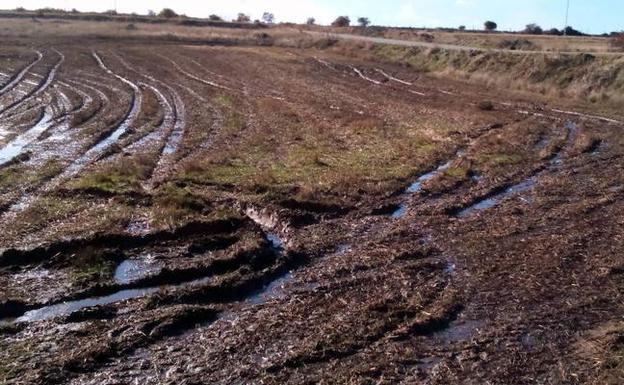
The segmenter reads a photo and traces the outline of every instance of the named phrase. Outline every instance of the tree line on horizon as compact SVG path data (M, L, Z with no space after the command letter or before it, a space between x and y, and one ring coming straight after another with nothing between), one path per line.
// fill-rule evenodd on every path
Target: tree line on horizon
M526 24L525 29L517 32L531 35L578 36L586 36L588 35L570 26L568 26L561 30L557 28L544 29L536 23ZM149 17L157 17L166 19L183 18L189 18L185 15L176 13L172 8L163 8L159 13L149 9L146 15ZM82 13L75 8L70 11L54 8L42 8L34 11L35 14L41 16L52 13L67 13L77 14ZM338 16L330 25L333 27L351 27L351 20L349 16ZM274 14L270 12L264 12L261 18L253 21L255 23L273 24L275 20ZM252 21L250 16L242 12L230 21L238 23L251 23ZM496 22L489 20L483 24L483 30L487 32L495 32L499 29ZM371 26L371 20L367 17L359 17L357 20L357 26L364 28ZM620 40L624 39L624 32L612 32L609 34L605 33L601 36L610 36ZM205 19L215 22L226 22L223 18L215 14L211 14ZM451 30L468 31L465 25L461 25L457 28L439 28L446 30ZM308 17L305 23L307 25L316 25L316 19L313 17ZM103 13L112 16L119 15L115 10L108 10ZM22 7L18 7L14 11L19 13L26 12L31 12ZM131 13L130 16L139 16L135 13Z

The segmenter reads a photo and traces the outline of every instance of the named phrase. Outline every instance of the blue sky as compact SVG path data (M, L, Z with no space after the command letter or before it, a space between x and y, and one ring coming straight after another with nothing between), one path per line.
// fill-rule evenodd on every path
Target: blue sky
M320 23L330 23L337 15L348 15L354 20L360 16L369 17L373 23L379 25L429 27L465 25L469 28L481 28L484 21L490 19L496 21L501 29L519 30L529 23L535 22L546 28L555 27L560 28L564 26L566 0L212 0L206 1L194 0L0 0L0 8L9 9L21 6L30 9L49 7L70 9L75 8L85 11L102 11L116 7L121 12L146 13L148 9L158 10L164 7L173 7L177 12L200 17L215 13L231 19L239 12L249 13L254 18L259 18L264 11L269 11L275 14L277 21L293 21L300 22L311 16L316 18ZM585 32L598 33L624 30L624 0L571 0L569 24Z

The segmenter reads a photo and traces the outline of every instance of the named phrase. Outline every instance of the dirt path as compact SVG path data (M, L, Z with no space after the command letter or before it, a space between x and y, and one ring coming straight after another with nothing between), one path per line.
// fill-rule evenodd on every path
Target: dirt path
M580 52L574 52L558 51L556 52L550 51L513 50L509 49L485 48L448 44L443 44L427 42L384 38L356 35L349 34L329 33L310 31L304 32L316 37L325 37L353 41L369 42L373 43L411 47L434 48L438 48L455 51L482 51L503 53L525 55L578 55ZM599 56L612 56L617 57L622 56L622 53L614 52L592 52L592 55Z

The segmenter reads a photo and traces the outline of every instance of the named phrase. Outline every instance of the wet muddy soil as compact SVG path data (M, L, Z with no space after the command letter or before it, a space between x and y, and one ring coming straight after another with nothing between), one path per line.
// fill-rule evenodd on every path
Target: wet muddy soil
M530 96L433 77L406 66L362 60L314 48L166 44L121 40L112 45L103 40L34 42L26 40L0 49L15 60L0 70L0 136L0 382L10 384L304 384L620 384L622 379L622 302L624 260L622 163L624 144L618 119L606 120L541 104ZM494 111L478 109L483 100L497 101Z

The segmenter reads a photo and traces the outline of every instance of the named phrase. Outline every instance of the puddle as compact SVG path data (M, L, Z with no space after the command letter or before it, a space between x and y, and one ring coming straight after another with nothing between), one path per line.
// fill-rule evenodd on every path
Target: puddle
M283 241L276 235L271 233L267 233L266 237L267 239L275 250L279 250L283 249Z
M292 272L288 272L266 285L260 290L246 299L246 302L255 305L263 304L270 300L275 299L283 298L287 295L286 286L288 282L292 281L293 277Z
M485 322L484 320L467 320L463 321L456 321L451 323L448 328L439 332L435 333L435 336L443 342L447 344L452 344L470 340L483 329Z
M481 200L466 208L460 211L457 215L459 217L465 217L470 215L475 212L483 210L488 209L494 206L502 200L508 197L528 190L535 185L535 179L531 178L520 183L507 188L503 191L488 198Z
M65 316L82 309L89 307L101 305L106 305L134 298L139 298L157 292L161 288L143 288L141 289L135 289L123 290L108 296L99 297L67 302L45 307L27 312L22 316L14 320L14 322L34 322L47 320L59 316Z
M23 148L33 142L54 123L52 114L46 110L41 118L34 126L24 133L20 135L15 139L7 144L5 147L0 150L0 165L4 164L12 160L22 152Z
M441 172L448 169L450 167L451 161L450 161L438 167L434 170L421 176L413 183L407 188L406 193L415 193L421 190L422 184L438 175Z
M67 316L75 312L89 307L112 304L126 300L140 298L157 292L161 290L181 288L185 288L204 285L210 281L211 277L202 278L177 285L166 285L153 287L129 289L121 290L110 295L98 297L93 297L81 300L69 301L32 310L17 318L0 320L0 324L10 324L18 322L31 322L44 321L56 317L63 316Z
M73 301L69 301L32 310L27 312L19 318L0 320L0 325L21 322L32 322L48 320L55 317L69 315L84 308L102 305L108 305L126 300L144 297L164 289L172 289L185 288L204 285L210 282L213 277L209 276L175 285L166 285L151 287L121 290L111 295L96 297ZM115 281L120 284L127 284L151 274L154 269L161 269L149 255L143 260L126 260L117 267L114 276ZM262 303L269 299L274 298L282 292L285 283L292 279L292 273L288 272L270 283L256 293L248 297L247 301L254 303ZM283 241L274 234L267 234L267 238L277 253L282 250Z
M4 86L0 90L0 95L6 93L17 85L22 79L27 72L34 66L42 60L43 55L40 51L36 51L37 59L21 70L19 74L10 82Z
M128 259L119 264L116 269L114 275L114 281L119 284L128 284L149 276L157 274L160 272L161 268L151 255L148 255L140 259Z
M336 249L336 254L341 255L351 251L352 247L350 244L340 244Z
M448 161L448 162L444 164L439 166L434 170L422 175L415 180L405 191L403 195L413 194L419 192L422 188L422 184L427 181L435 177L445 170L449 168L452 161ZM391 218L396 219L400 218L405 215L408 207L406 203L401 203L396 210L391 213ZM455 156L461 156L461 152L457 152L459 153Z
M402 204L398 206L398 207L390 216L392 217L390 218L396 219L400 218L405 215L405 214L407 211L407 206L406 204Z
M50 71L45 79L45 81L37 83L36 87L28 91L22 95L22 97L6 106L4 106L0 112L0 115L4 115L8 111L13 109L17 107L23 103L31 99L39 94L44 92L53 82L56 76L58 69L65 60L64 56L60 51L54 50L59 55L60 59ZM22 82L26 84L26 81Z
M454 275L456 271L456 264L452 263L447 263L443 270L444 273L448 275Z
M522 182L507 188L501 192L493 195L493 196L483 199L463 209L456 214L459 218L469 216L475 212L491 208L506 198L526 191L534 186L539 175L547 169L544 169L528 179ZM576 137L578 129L574 122L568 121L565 125L567 132L565 143L566 146L570 146L574 141ZM563 152L561 148L550 161L550 165L553 166L560 165L563 160Z

